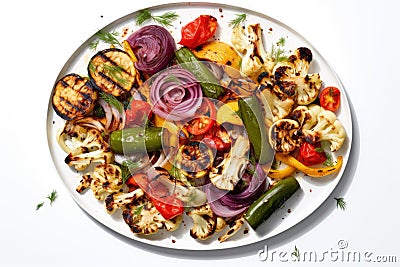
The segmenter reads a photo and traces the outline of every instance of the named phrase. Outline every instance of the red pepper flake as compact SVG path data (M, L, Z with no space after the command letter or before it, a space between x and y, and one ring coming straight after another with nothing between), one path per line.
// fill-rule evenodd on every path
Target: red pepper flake
M176 240L174 239L172 239L172 243L176 243Z
M310 194L312 191L312 189L309 189Z
M125 37L128 33L129 29L130 28L127 27L123 28L122 33L122 37Z
M248 234L249 230L248 228L245 228L243 234Z
M219 8L219 12L222 12L223 11L222 8Z
M290 213L291 213L291 209L288 209L287 212Z

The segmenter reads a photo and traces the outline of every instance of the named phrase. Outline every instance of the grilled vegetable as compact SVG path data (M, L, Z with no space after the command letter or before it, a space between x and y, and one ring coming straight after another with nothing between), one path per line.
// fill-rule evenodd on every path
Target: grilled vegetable
M276 210L288 199L297 191L300 186L296 179L293 177L288 177L275 183L269 190L252 204L246 212L244 217L251 227L255 229L264 221L270 217L275 210Z
M88 72L92 82L96 87L98 89L106 93L113 95L117 97L125 93L130 91L135 80L136 71L133 60L128 53L116 48L112 48L100 51L91 58L88 67Z
M192 72L195 77L199 80L205 96L212 98L217 98L224 92L224 88L220 85L218 80L216 78L206 66L200 61L197 58L187 47L183 47L178 50L175 53L176 58L179 63L182 64L182 67Z
M160 150L162 147L162 128L155 127L151 128L137 127L131 128L126 128L122 130L112 131L110 138L110 143L112 151L120 154L127 153L150 152Z
M206 60L231 67L235 69L240 70L241 56L237 53L235 49L228 44L220 41L211 41L194 48L192 51L196 57L202 60Z
M254 96L243 99L240 99L238 103L241 116L249 137L249 139L253 147L254 154L256 159L261 165L270 162L273 158L274 153L271 147L268 142L268 137L266 127L264 123L263 114L261 106L259 100Z
M53 91L52 100L52 104L55 111L60 117L66 120L70 120L78 117L83 116L91 112L94 108L98 96L96 91L94 91L87 79L83 78L76 74L68 74L59 80L55 85Z

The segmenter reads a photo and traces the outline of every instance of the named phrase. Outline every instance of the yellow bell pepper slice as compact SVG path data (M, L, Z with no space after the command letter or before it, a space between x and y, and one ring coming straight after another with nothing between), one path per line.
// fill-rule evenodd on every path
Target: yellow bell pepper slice
M291 166L287 166L286 168L280 169L274 170L276 169L270 169L268 175L270 178L278 180L281 179L285 178L292 175L296 170L296 168Z
M137 62L138 61L131 47L127 41L128 40L124 40L122 43L122 45L126 53L128 53L128 54L131 58L133 62Z
M240 70L241 57L232 46L224 42L218 41L211 41L191 50L195 56L201 60L206 60L228 66L237 70Z
M332 174L340 170L342 166L343 162L343 157L339 156L335 165L330 167L315 168L309 167L303 164L297 160L297 159L290 155L278 153L274 155L276 159L288 165L293 167L307 175L311 177L316 177L314 178L323 177Z
M217 112L217 117L216 119L219 124L225 123L229 123L237 125L243 125L243 123L241 119L238 115L237 113L239 110L238 102L236 101L230 101L220 107Z

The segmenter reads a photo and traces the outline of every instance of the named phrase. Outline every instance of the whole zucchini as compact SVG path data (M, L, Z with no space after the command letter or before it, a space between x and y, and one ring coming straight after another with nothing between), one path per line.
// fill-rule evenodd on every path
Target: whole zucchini
M244 216L246 220L253 229L255 229L263 222L271 216L274 211L281 207L284 202L288 199L299 189L300 185L294 177L288 177L277 182L265 193L252 204L247 211Z
M110 138L110 144L112 151L118 154L128 153L151 152L159 150L162 148L162 129L164 128L158 127L147 128L141 127L134 127L115 131L112 132Z
M185 47L183 47L175 52L176 59L182 66L184 68L191 72L199 81L203 92L206 97L214 98L218 98L222 94L225 92L224 88L220 85L218 80L204 64L194 55L192 51Z

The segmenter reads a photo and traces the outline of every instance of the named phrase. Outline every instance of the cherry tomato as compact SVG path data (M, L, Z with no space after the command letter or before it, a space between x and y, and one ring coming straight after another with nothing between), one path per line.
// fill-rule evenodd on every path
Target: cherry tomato
M325 88L321 91L320 98L320 103L321 107L327 110L329 110L333 112L337 111L340 105L340 92L338 88L333 86L330 86Z
M126 118L125 127L139 126L143 126L146 122L151 116L151 108L150 104L144 101L140 100L133 100L130 104L130 108L125 111Z
M163 217L167 220L168 220L177 216L183 213L184 211L184 207L182 201L177 198L173 195L171 195L161 198L151 198L151 200L153 204Z
M218 24L217 19L210 15L201 15L193 21L182 27L181 32L182 38L179 44L183 45L189 48L194 48L204 43L214 35L216 31Z
M213 126L215 122L216 116L216 109L214 103L210 100L206 98L204 98L201 106L199 109L198 113L202 114L203 115L204 114L206 116L202 116L195 118L188 122L187 127L186 127L188 132L194 135L202 135L208 132Z
M307 142L305 142L301 144L299 151L298 160L302 163L307 166L310 166L320 164L326 161L326 156L324 152L319 150L321 150L321 148L320 144L314 145Z
M214 148L218 150L219 151L226 151L231 145L231 141L230 137L228 133L224 128L219 125L217 125L204 136L204 142L212 148Z

